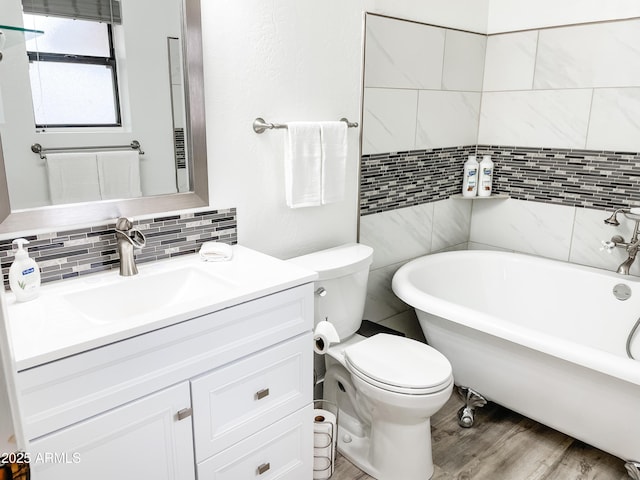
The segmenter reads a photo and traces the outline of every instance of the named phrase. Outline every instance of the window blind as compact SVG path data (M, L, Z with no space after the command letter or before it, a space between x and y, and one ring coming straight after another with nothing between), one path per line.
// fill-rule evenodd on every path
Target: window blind
M115 24L122 24L120 4L120 0L22 0L24 13L54 16L84 20L89 20Z

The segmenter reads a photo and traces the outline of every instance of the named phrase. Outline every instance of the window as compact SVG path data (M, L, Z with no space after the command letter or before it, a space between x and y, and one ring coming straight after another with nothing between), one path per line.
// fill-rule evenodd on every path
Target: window
M39 36L26 42L36 127L40 129L70 127L121 126L121 120L118 96L115 55L113 45L112 24L104 22L24 13L25 26L44 31L44 35Z

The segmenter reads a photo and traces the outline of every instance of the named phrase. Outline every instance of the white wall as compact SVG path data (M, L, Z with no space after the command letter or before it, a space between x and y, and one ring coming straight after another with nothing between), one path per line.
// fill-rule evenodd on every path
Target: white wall
M496 33L551 26L634 17L640 15L640 3L636 0L618 0L612 1L590 0L538 0L534 2L528 1L502 0L489 0L487 28L486 33Z
M469 0L452 5L446 1L386 0L303 2L292 0L266 2L259 0L216 0L202 2L203 39L211 203L213 207L238 207L238 237L241 244L284 258L356 240L359 149L359 130L349 129L348 188L343 202L314 208L288 209L285 205L283 171L283 131L276 130L257 135L251 129L252 121L259 116L270 122L283 122L299 120L336 120L344 116L359 123L362 74L362 48L364 11L370 11L440 23L453 23L460 27L481 28L487 13L477 16L479 2ZM460 4L469 7L460 14Z
M486 33L489 10L490 0L362 0L366 11L419 22L482 33Z

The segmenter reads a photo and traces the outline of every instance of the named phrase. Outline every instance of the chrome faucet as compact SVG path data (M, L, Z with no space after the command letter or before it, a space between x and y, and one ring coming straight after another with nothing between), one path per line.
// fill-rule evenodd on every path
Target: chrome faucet
M628 275L631 266L634 262L640 248L640 242L639 238L640 228L640 209L636 208L628 209L621 208L616 210L610 217L604 220L605 224L616 226L621 225L617 219L617 213L623 213L628 218L634 220L635 224L632 236L629 242L625 242L622 236L618 235L613 236L610 241L603 242L603 248L610 253L616 247L625 248L628 254L628 258L617 268L617 273L625 275Z
M120 260L120 276L132 276L138 273L137 267L135 263L134 252L134 248L141 248L145 246L146 242L145 236L138 230L134 229L131 220L125 217L117 219L115 231L117 243L117 248Z

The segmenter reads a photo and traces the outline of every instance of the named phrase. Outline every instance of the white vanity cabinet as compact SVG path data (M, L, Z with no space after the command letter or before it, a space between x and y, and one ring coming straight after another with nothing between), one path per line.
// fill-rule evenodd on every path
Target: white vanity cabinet
M34 479L82 479L101 480L124 479L191 480L195 479L192 443L192 424L189 417L184 418L176 413L189 408L191 402L188 381L173 386L31 442L29 449L32 465L32 475Z
M313 292L312 282L300 285L87 351L19 371L17 377L24 428L29 445L34 480L105 479L259 479L312 479L313 448L312 363Z

